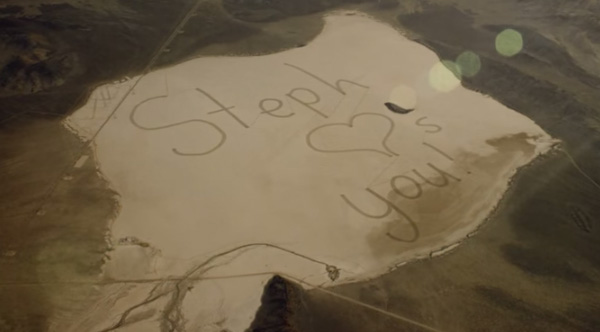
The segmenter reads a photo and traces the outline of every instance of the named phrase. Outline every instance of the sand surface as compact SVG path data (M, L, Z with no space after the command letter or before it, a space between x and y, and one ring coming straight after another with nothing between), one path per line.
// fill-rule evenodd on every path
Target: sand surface
M117 326L127 308L158 297L138 309L143 312L126 324L129 331L158 331L166 321L175 321L199 331L240 331L248 326L259 303L261 288L271 272L280 272L324 286L375 277L404 262L430 256L453 245L478 228L500 200L516 170L550 148L554 142L534 122L487 97L463 88L430 50L407 39L393 29L364 16L339 13L328 18L324 31L307 46L268 56L201 58L125 81L98 88L88 103L65 122L86 139L93 139L101 171L121 197L121 210L111 229L112 252L104 270L106 279L126 280L157 279L158 286L136 285L103 288L104 299L69 326L56 323L55 329L68 330ZM386 101L415 111L407 114L396 114L385 108ZM256 276L224 279L219 277L260 273ZM150 319L165 314L170 320ZM109 116L125 96L116 113Z

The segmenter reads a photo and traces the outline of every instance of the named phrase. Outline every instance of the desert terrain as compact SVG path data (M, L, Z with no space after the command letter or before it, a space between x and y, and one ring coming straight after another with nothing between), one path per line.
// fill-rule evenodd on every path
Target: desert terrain
M170 2L111 1L101 5L80 1L31 1L2 7L1 133L2 203L0 330L5 331L244 331L510 331L595 331L600 324L598 236L599 196L598 106L598 5L594 2L391 1L333 2L192 1ZM400 223L388 212L376 223L365 221L382 205L365 195L365 187L398 213L410 222ZM434 171L449 183L444 194L426 175L416 185L412 177ZM346 136L345 125L365 130L359 137ZM411 112L401 115L385 106L386 101ZM337 139L321 135L329 129Z

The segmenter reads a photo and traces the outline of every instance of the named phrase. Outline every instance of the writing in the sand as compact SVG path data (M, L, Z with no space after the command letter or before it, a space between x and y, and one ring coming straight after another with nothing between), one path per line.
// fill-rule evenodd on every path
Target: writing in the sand
M176 147L171 150L178 156L202 156L210 154L216 151L226 143L228 137L226 131L214 121L214 116L220 115L228 118L236 123L241 128L248 129L252 126L234 112L235 106L228 106L201 87L194 90L213 104L214 109L206 113L213 118L205 119L192 119L155 126L144 125L140 119L140 112L152 103L168 98L168 94L151 97L144 100L135 105L130 114L130 120L133 125L142 130L153 131L170 129L192 124L203 126L203 130L209 130L219 138L210 146L197 151L182 151ZM331 116L326 111L316 106L321 102L321 94L307 87L296 87L291 89L283 96L289 98L307 111L312 113L321 118L327 119ZM346 86L353 86L369 90L368 86L346 79L339 79L332 83L307 70L292 64L284 64L289 68L308 76L320 83L325 87L343 97L347 96ZM332 126L341 125L351 125L356 120L360 120L370 117L378 117L387 121L391 127L386 138L393 132L394 121L386 115L375 113L361 113L351 117L347 123L332 123L319 126L310 131L306 136L307 145L312 149L319 152L346 152L344 151L327 151L313 143L313 136L322 129ZM282 99L274 97L262 98L258 103L259 116L268 116L281 119L290 118L296 115L293 111L284 109L284 103ZM427 128L426 132L431 133L439 132L443 129L438 125L427 121L427 117L421 117L414 123L418 126ZM360 151L380 152L373 149L352 149L347 152ZM398 155L386 147L388 156Z
M359 113L350 116L346 122L330 122L317 126L306 133L306 143L309 148L319 153L371 153L395 159L400 155L389 146L388 140L395 130L395 123L388 115L377 113ZM202 125L206 130L211 130L219 138L211 146L199 151L185 151L173 147L172 152L180 156L204 156L215 152L227 142L227 132L213 121L214 115L222 116L229 119L241 129L248 129L252 126L235 113L235 107L222 102L205 90L197 87L195 91L211 102L214 108L206 113L213 118L205 119L193 119L156 126L146 126L139 122L138 117L144 106L161 99L168 98L168 94L149 98L137 104L130 113L130 122L140 129L150 131L164 130L190 124ZM357 122L366 119L376 120L387 124L388 130L384 133L381 141L382 149L364 148L335 148L319 146L315 136L328 135L328 130L345 127L352 127ZM423 194L425 186L441 188L462 180L430 162L426 164L427 170L413 169L408 173L393 176L388 180L392 191L399 198L410 200L418 200ZM394 222L405 222L411 230L412 234L401 236L390 232L386 234L390 239L401 242L415 242L419 237L419 229L415 221L395 203L381 195L368 186L365 191L385 205L382 213L368 212L345 194L341 195L342 201L355 212L367 218L380 220L394 218ZM318 107L322 97L319 93L307 87L296 87L290 89L283 98L287 97L299 105L305 110L326 121L331 115L327 110ZM348 94L345 87L352 86L369 90L368 86L346 79L339 79L332 83L307 70L292 64L284 64L288 67L321 83L323 87L338 94L343 98ZM294 112L284 108L284 100L274 97L267 97L258 101L259 116L267 116L279 119L286 119L296 116ZM443 127L424 116L414 121L414 125L419 128L426 134L435 134L443 131ZM428 148L452 162L452 157L430 143L422 142L423 146ZM436 175L427 177L426 173Z
M140 129L149 131L169 129L193 123L199 125L203 125L205 129L213 131L218 137L218 139L213 146L206 148L201 151L182 151L176 148L171 149L176 154L182 156L203 156L214 152L220 148L227 140L227 133L218 125L209 119L193 119L157 126L146 126L140 122L138 113L142 111L144 106L162 99L168 98L168 95L160 95L154 97L148 98L137 104L130 113L130 120L132 124ZM313 113L325 119L329 117L323 110L318 109L316 105L321 101L321 95L308 87L297 87L291 89L285 96L302 106L308 111ZM211 101L215 108L214 110L208 112L208 115L223 115L234 121L242 128L248 129L251 126L243 120L234 112L235 106L227 106L204 89L196 88L195 90L201 95ZM284 103L282 99L271 97L260 100L257 106L260 110L260 115L269 116L275 118L288 118L293 117L295 113L282 110ZM352 85L367 89L367 86L345 79L340 79L332 83L300 67L290 64L285 64L286 66L306 75L314 79L343 96L347 93L343 86Z
M423 186L430 186L439 189L447 186L454 182L459 182L462 180L432 163L427 163L428 172L436 174L433 176L425 176L423 169L413 169L410 173L391 177L388 181L393 193L398 197L407 200L416 200L422 197L424 191ZM416 221L397 204L386 198L372 189L368 187L364 190L383 203L385 207L381 213L376 213L368 212L357 204L346 195L342 193L341 197L344 202L356 212L365 217L378 220L389 218L395 213L393 223L404 223L408 226L410 230L407 235L398 235L388 231L385 235L393 240L400 242L415 242L421 236ZM435 150L438 150L434 146L428 145ZM402 187L401 183L409 184ZM437 152L445 155L442 151Z

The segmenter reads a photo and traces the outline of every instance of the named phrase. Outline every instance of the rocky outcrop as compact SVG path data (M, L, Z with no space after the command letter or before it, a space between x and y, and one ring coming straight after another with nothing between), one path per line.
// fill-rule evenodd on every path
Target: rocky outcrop
M265 285L264 292L261 301L261 306L257 312L255 318L250 327L246 332L299 332L297 321L305 314L302 310L301 302L303 291L300 286L276 275Z

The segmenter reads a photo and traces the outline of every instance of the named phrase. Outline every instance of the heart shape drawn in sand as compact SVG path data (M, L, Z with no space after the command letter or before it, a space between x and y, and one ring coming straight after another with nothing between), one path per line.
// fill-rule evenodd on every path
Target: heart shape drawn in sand
M398 154L391 150L387 144L388 139L394 131L395 125L392 119L384 115L375 113L360 113L362 114L357 114L351 117L347 123L332 123L319 126L309 132L306 137L306 141L309 147L316 151L326 153L335 153L358 152L372 152L385 155L389 157L398 156ZM340 149L325 149L317 147L312 141L312 136L317 132L324 129L334 127L345 127L354 128L354 121L359 118L372 117L379 117L384 119L389 123L389 128L381 142L383 150L380 150L372 148Z

